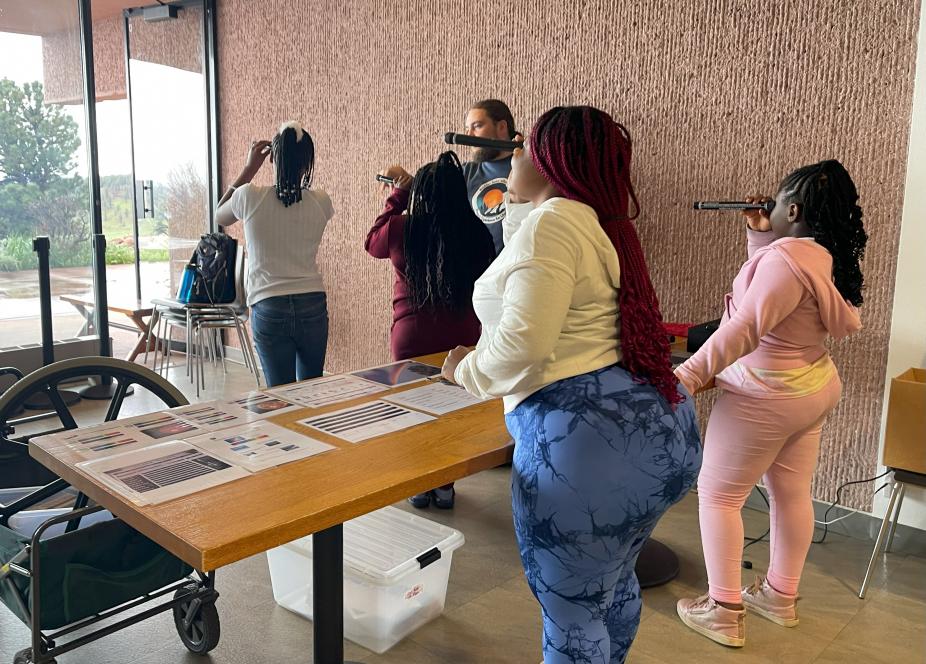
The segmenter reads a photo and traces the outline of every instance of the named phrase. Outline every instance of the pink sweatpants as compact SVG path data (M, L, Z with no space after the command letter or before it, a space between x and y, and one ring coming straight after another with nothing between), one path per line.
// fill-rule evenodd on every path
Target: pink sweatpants
M767 578L772 587L786 595L797 595L800 578L813 535L814 521L811 493L811 483L818 457L822 426L827 414L837 405L841 392L841 382L837 376L825 388L810 396L781 399L763 399L725 392L719 398L711 412L705 438L703 462L698 481L700 528L711 597L719 602L741 603L741 568L744 533L741 510L754 485L763 477L769 493L771 508L770 562Z

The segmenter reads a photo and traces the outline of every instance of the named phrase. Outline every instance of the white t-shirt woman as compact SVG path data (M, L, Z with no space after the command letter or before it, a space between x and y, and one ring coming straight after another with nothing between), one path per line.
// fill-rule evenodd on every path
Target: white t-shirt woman
M322 276L317 263L317 253L327 224L333 215L333 206L325 191L309 189L314 165L314 144L310 135L295 122L283 124L272 141L257 141L252 144L246 165L220 201L216 214L217 223L222 227L243 221L247 252L247 303L251 310L254 341L268 386L289 383L322 375L328 336L327 300ZM274 167L276 181L272 187L250 184L268 155Z

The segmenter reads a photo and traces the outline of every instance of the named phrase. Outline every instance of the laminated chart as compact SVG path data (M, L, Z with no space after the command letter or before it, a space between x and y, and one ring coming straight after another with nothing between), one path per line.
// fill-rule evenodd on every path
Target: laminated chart
M406 360L386 365L353 372L351 375L391 387L427 379L440 374L441 368L410 360Z
M189 439L187 442L204 451L254 472L313 456L335 448L330 445L293 431L268 422L259 422L231 428Z
M433 382L426 385L383 397L390 402L424 411L434 415L443 415L451 412L483 403L484 400L474 396L461 387L442 379L438 382Z
M185 436L198 434L201 430L196 425L174 416L169 412L163 411L117 421L122 426L127 427L129 431L136 430L154 440L181 438Z
M297 421L298 423L353 443L359 442L434 420L434 417L383 401L374 401L368 403Z
M334 375L270 389L268 393L307 407L315 408L341 402L383 391L389 388L381 384L375 383L350 375Z
M221 402L220 406L229 408L237 415L248 421L252 421L302 408L301 406L266 392L251 391L228 401Z
M118 422L114 421L95 426L38 437L33 442L40 442L46 446L51 440L56 447L72 449L80 458L87 460L111 455L118 452L144 447L157 443L152 438L145 436L136 430L130 430L126 427L120 426Z
M171 409L169 412L208 431L218 430L245 423L247 421L241 415L234 413L230 407L217 401L208 401Z
M194 424L176 417L169 412L164 411L101 423L96 425L36 438L36 442L52 440L57 445L71 449L82 459L90 460L122 452L150 446L165 438L173 439L188 435L199 435L205 431Z
M139 505L156 504L187 495L249 475L246 469L228 463L185 442L175 440L90 461L78 463L76 467L97 479L113 490Z

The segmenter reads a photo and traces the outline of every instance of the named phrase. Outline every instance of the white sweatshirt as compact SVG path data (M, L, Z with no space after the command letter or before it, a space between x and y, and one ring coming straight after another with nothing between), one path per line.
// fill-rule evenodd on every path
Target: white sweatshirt
M601 227L594 209L582 203L562 198L554 198L544 202L529 214L495 261L474 285L473 306L483 326L478 346L456 367L455 380L473 394L482 397L503 396L506 414L533 393L554 382L615 364L620 360L618 291L619 285L619 261L613 245Z

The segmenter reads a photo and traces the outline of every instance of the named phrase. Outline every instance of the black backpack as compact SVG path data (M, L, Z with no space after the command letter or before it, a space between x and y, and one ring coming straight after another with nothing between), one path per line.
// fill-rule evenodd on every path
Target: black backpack
M185 270L177 299L184 303L215 304L227 304L233 302L236 296L235 281L235 264L237 252L237 241L224 233L218 232L203 234Z

